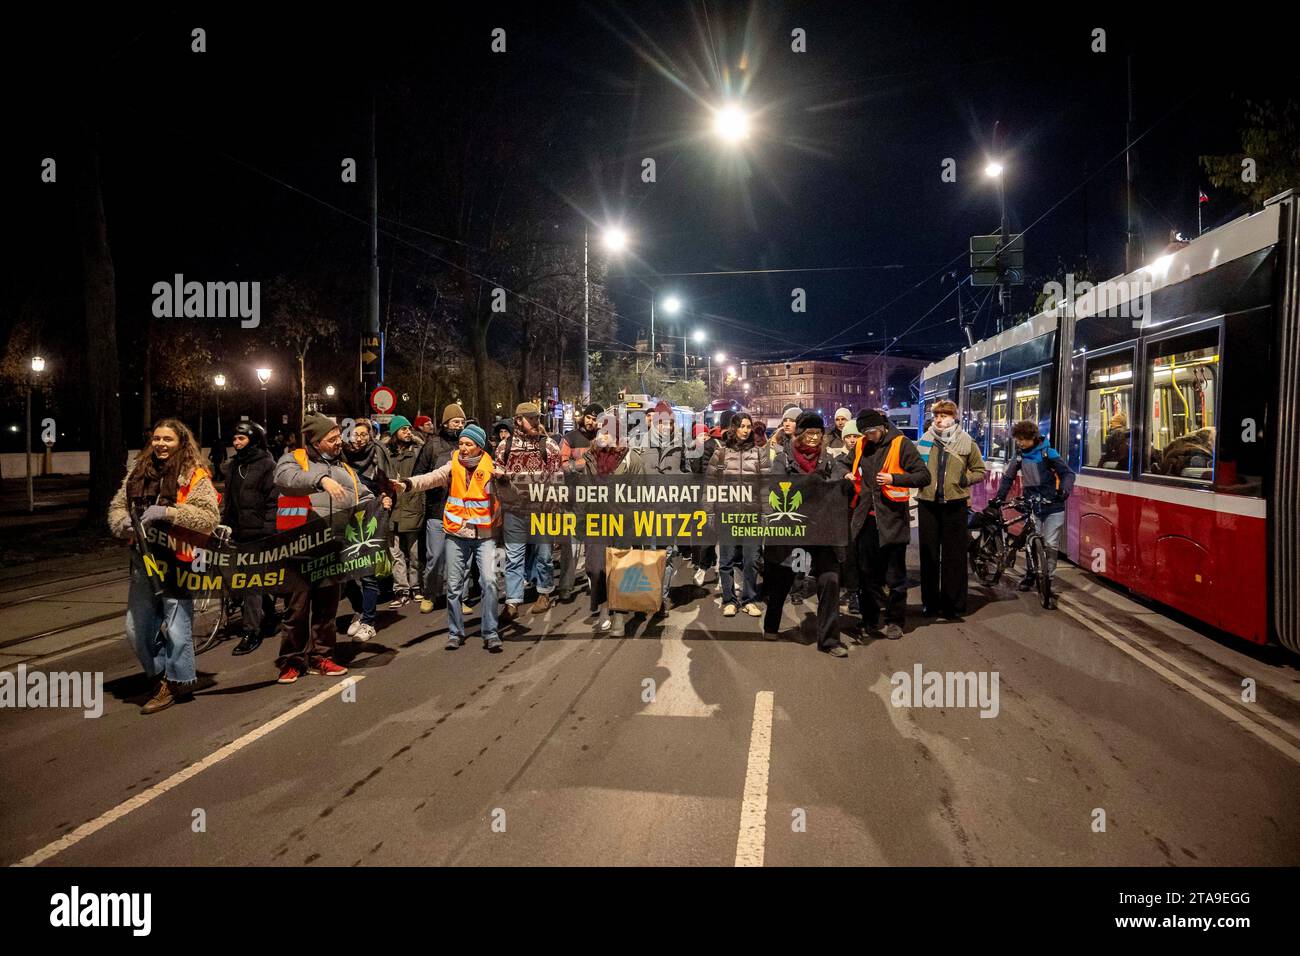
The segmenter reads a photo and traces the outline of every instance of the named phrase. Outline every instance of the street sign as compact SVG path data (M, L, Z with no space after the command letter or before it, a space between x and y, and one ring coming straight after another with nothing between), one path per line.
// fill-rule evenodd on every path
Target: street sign
M370 395L370 406L375 412L383 414L391 412L395 407L397 403L396 395L393 390L382 385L375 388Z
M374 417L377 422L383 425L387 425L391 423L394 416L393 414L377 413Z
M970 268L977 270L995 268L999 259L1004 268L1024 268L1024 244L1023 233L1009 236L999 255L998 250L1001 239L1001 234L974 236L970 238Z

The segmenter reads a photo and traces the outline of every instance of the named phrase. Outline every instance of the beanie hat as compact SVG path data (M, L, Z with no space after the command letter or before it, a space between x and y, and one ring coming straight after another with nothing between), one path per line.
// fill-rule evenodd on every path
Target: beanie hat
M514 425L512 420L503 418L497 421L492 427L493 434L494 434L503 428L513 435Z
M799 406L791 405L785 408L782 413L782 420L789 419L797 420L803 414L803 410Z
M801 432L809 428L824 429L825 425L824 420L820 414L812 411L808 411L800 414L796 420L796 433Z
M322 440L331 431L339 427L333 419L320 413L312 412L304 418L302 426L302 433L304 441L310 445L314 445Z
M655 406L653 410L656 413L672 413L672 407L664 400L660 400Z
M583 408L582 413L583 416L590 415L597 418L604 414L604 408L598 404L592 403Z
M389 430L390 434L394 434L403 427L410 427L411 423L408 419L401 415L394 415L389 423Z
M859 413L856 422L858 429L863 432L870 428L877 427L888 427L888 420L880 411L873 409L866 409Z
M851 420L842 428L842 437L853 436L861 436L861 432L857 426L856 422Z
M848 407L840 407L835 412L833 418L839 418L841 413L850 419L854 418L851 411Z
M486 450L487 446L487 437L483 429L478 424L472 424L464 427L461 431L459 437L463 438L467 438L473 441L482 449Z
M429 425L432 424L432 420L429 416L421 415L414 420L414 426L418 429L423 429L425 425Z
M515 416L520 417L533 415L540 416L541 412L540 407L537 403L529 402L520 402L515 409Z
M442 414L441 421L444 424L454 418L465 418L466 416L462 407L459 404L453 403L447 405L444 409Z

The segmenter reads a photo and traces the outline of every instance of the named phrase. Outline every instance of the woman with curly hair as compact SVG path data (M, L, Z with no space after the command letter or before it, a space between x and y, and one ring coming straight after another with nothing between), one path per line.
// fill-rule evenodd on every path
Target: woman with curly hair
M181 421L169 418L158 422L151 433L150 448L141 451L109 506L108 521L112 535L135 545L131 512L139 513L141 525L161 521L203 534L211 533L219 521L218 497L208 472L203 466L197 442L188 427ZM157 689L140 713L151 714L171 706L187 694L197 680L192 639L193 603L191 599L155 595L139 553L132 551L125 632L149 679L158 681ZM188 564L194 555L187 548L176 552L177 560Z

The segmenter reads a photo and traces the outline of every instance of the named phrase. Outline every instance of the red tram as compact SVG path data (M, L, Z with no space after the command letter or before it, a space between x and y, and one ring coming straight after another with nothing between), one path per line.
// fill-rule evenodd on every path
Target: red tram
M1065 555L1079 567L1257 644L1274 641L1300 653L1300 427L1293 414L1300 409L1300 195L1293 190L1269 200L1262 210L1216 229L1138 271L1099 284L1028 321L927 367L922 374L922 408L944 397L958 402L965 427L980 445L990 467L986 484L975 491L975 508L993 496L1012 447L1010 427L1017 420L1034 419L1079 476L1069 504Z

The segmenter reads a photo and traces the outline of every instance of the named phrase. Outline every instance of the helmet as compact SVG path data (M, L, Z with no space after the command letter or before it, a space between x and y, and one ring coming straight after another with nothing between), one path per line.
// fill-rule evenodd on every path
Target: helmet
M234 434L247 436L252 444L265 447L267 440L266 431L260 424L250 421L241 421L234 430Z

